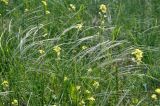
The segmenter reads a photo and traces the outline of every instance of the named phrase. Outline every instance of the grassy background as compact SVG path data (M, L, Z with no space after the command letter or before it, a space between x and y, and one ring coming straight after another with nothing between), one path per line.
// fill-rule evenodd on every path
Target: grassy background
M10 106L13 99L17 99L20 106L48 106L52 105L63 106L81 106L80 102L83 100L87 106L151 106L160 105L158 100L154 100L150 97L154 92L154 90L160 86L159 72L160 68L160 35L159 31L160 23L160 0L47 0L47 8L50 12L50 14L45 14L45 9L40 0L11 0L7 6L1 0L0 3L0 53L0 83L6 80L10 83L8 89L3 89L2 84L0 87L0 106ZM135 48L141 49L144 53L143 62L139 65L132 61L133 56L131 54ZM99 14L99 6L102 4L106 4L108 9L105 17L101 17ZM62 48L59 60L52 48L57 45L58 45ZM69 4L74 4L76 7L76 11L69 11ZM77 30L76 25L83 22L83 26L82 30ZM94 81L99 82L98 89L94 85ZM94 97L96 101L88 101L89 97ZM44 55L39 53L41 49L45 51ZM87 46L87 49L82 50L82 46ZM92 71L88 73L88 69L92 69ZM86 89L91 92L87 94ZM30 11L25 12L26 8ZM81 85L80 89L76 88ZM101 24L103 20L105 24Z

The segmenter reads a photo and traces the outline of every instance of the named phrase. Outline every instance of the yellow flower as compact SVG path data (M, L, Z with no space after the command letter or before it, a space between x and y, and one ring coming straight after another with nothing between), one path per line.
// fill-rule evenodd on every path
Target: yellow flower
M50 14L50 11L46 10L46 13L47 15Z
M93 97L89 97L88 100L91 101L95 101L95 98Z
M4 80L1 85L5 88L7 88L9 85L8 81L6 80Z
M80 90L81 86L76 86L77 91Z
M99 10L103 13L106 13L107 12L107 8L106 5L102 4L101 4L99 9L101 9Z
M6 4L4 5L8 5L8 0L0 0Z
M88 70L88 74L89 73L93 71L92 68L89 68Z
M160 94L160 88L158 88L154 91L158 94Z
M156 94L152 94L151 97L152 99L157 100L158 99Z
M82 50L88 49L87 48L87 46L82 46Z
M28 12L29 10L27 8L23 11L25 12Z
M138 64L141 62L143 56L143 52L139 49L135 49L132 53L134 55L136 60Z
M59 56L61 51L61 48L57 45L58 46L54 46L53 50L57 53L57 56Z
M83 26L82 22L81 24L77 24L76 27L78 30L81 30Z
M44 1L41 1L44 6L47 6L47 2L43 0Z
M96 88L100 87L99 86L99 82L95 81L94 80L93 86Z
M46 52L43 50L39 50L40 55L41 54L44 54Z
M92 93L88 90L84 91L88 94Z
M69 10L71 10L75 11L76 9L75 5L71 4L68 6L70 7Z
M14 99L12 102L12 105L17 106L18 106L18 100Z
M65 81L69 80L68 79L65 75L64 80Z
M139 100L136 98L132 98L132 102L133 104L137 104Z
M85 105L85 103L83 99L82 99L79 104L83 106Z

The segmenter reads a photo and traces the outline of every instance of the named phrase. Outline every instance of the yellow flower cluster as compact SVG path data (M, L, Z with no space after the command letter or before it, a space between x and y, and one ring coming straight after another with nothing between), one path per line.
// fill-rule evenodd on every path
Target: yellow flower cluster
M136 60L138 64L141 62L143 56L143 52L139 49L135 49L132 53L134 55Z
M82 50L84 50L88 48L87 46L82 46Z
M99 86L99 82L95 81L94 80L93 86L97 89Z
M47 4L46 0L43 0L41 1L44 6L45 10L45 14L47 15L51 13L50 12L47 8Z
M71 10L75 11L76 9L75 5L71 4L70 3L69 8L70 12Z
M157 95L155 95L158 94L159 96L160 94L160 88L156 88L158 89L155 89L155 92L156 94L153 94L151 96L152 99L157 100L158 99Z
M40 55L41 54L44 54L45 52L45 51L41 49L42 50L39 50Z
M107 11L107 6L103 4L101 4L99 9L101 9L99 10L103 13L106 13Z
M57 56L60 56L61 50L61 49L57 44L56 47L55 45L53 49L57 54Z
M88 100L91 101L95 101L95 99L92 95L92 97L89 97Z
M2 85L4 89L7 88L8 88L9 84L7 80L4 80L1 85Z
M8 3L8 0L0 0L6 5L8 5L9 1Z
M18 106L18 100L15 99L12 101L12 105L14 106Z
M76 27L78 30L82 30L83 24L81 23L79 24L77 24Z

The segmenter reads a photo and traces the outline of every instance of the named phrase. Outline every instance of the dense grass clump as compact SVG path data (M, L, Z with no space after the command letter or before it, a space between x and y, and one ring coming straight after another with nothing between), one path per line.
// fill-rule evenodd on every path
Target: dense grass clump
M160 15L159 0L0 0L0 79L0 106L151 106L160 105L160 71L160 53L160 35L159 31L160 27Z

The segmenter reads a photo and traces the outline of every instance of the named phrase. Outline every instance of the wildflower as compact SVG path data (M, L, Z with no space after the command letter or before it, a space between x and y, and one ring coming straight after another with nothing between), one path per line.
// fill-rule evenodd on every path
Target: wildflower
M106 13L107 12L107 8L106 5L102 4L101 4L99 9L101 9L99 10L103 13Z
M8 81L6 80L4 80L1 85L5 88L7 88L9 85Z
M158 88L154 91L158 94L160 94L160 88Z
M88 94L92 93L88 90L84 91Z
M6 5L8 5L8 0L0 0Z
M23 11L25 12L28 12L29 10L27 8Z
M64 80L65 81L69 80L68 79L65 75Z
M46 10L46 13L47 15L50 14L50 11Z
M82 22L81 24L77 24L76 27L78 30L81 30L83 26Z
M95 101L95 98L93 97L89 97L88 100L91 101Z
M89 73L93 71L92 68L89 68L88 71Z
M61 48L57 45L58 46L54 46L53 50L57 53L57 56L59 56L61 51Z
M134 55L137 62L138 63L140 63L142 59L143 55L143 53L140 49L136 49L131 53Z
M80 90L81 86L76 86L77 91Z
M87 46L82 46L82 50L88 49L87 48Z
M151 97L152 99L157 100L158 99L156 94L152 94Z
M133 98L132 101L133 104L137 104L138 103L138 99L137 98Z
M75 5L71 4L69 6L69 10L71 10L75 11L76 9Z
M17 106L18 106L18 100L14 99L12 102L12 105Z
M47 6L47 2L43 0L44 1L41 1L44 6Z
M99 86L99 82L95 81L94 80L93 86L96 88L100 87Z
M85 105L85 103L83 99L82 99L79 104L81 105Z
M39 50L40 55L41 54L44 54L45 52L45 51L41 49L42 50Z

